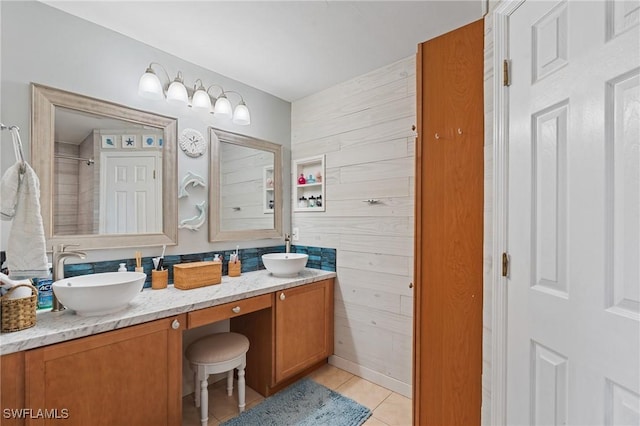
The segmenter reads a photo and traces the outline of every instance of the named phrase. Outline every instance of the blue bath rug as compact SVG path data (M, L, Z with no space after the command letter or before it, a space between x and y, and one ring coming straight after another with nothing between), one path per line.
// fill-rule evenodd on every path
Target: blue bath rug
M290 426L318 426L322 425L333 426L360 426L371 416L371 411L367 408L352 400L309 379L305 378L295 383L265 400L256 406L225 422L219 426L245 426L249 425Z

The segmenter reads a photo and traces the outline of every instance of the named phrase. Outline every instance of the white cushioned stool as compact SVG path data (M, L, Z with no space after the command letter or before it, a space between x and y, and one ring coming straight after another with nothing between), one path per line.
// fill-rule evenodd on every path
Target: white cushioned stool
M224 332L203 337L190 344L186 350L185 355L194 373L195 399L195 405L201 407L201 425L206 426L208 419L208 375L213 374L227 372L227 392L230 397L233 391L233 370L238 369L238 391L239 411L243 413L245 406L245 378L246 354L249 348L249 340L243 335L231 332Z

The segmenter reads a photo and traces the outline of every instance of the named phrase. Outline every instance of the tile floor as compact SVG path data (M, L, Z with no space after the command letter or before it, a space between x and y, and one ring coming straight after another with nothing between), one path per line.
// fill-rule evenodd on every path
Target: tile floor
M309 375L311 379L369 408L373 414L363 425L367 426L412 426L412 405L410 399L338 368L327 364ZM209 389L209 417L208 426L216 426L238 414L236 388L232 397L226 396L226 380L222 380L211 385ZM183 426L200 426L199 409L194 406L194 394L183 397ZM260 403L264 398L252 389L246 387L246 404L248 409Z

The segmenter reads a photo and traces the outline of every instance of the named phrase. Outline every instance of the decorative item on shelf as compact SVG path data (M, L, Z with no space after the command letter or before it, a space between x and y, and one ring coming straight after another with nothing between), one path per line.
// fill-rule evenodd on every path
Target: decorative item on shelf
M266 184L267 188L273 188L273 179L270 177L266 179Z
M301 173L298 179L298 184L300 185L302 185L306 184L306 178L305 178L303 173Z
M204 110L217 116L232 118L233 122L240 125L250 125L250 113L242 95L234 91L225 91L220 85L212 84L206 89L201 79L196 79L193 86L191 101L189 104L189 94L184 82L182 74L179 70L175 78L172 82L168 73L162 65L156 62L151 62L139 81L138 90L139 95L146 98L156 100L166 99L167 102L185 106L188 105L197 110ZM162 69L169 83L165 93L165 88L153 69L154 64ZM227 95L234 94L240 96L240 101L233 110ZM220 94L216 97L210 95L209 91L215 87L220 88Z
M273 209L274 207L274 200L272 199L270 199L268 203L268 207L269 209Z
M318 196L316 199L316 206L318 207L322 207L322 197L323 196L319 195Z
M189 195L186 189L189 185L193 185L194 188L198 186L206 187L205 183L204 178L190 171L183 177L179 190L178 198L188 197Z
M121 138L121 142L122 148L131 149L136 149L137 147L137 135L128 134L126 135L122 135Z
M308 200L308 207L312 208L316 207L316 198L314 196L310 196Z
M101 136L102 142L102 148L115 148L116 146L116 136L114 135L103 135Z
M322 181L322 175L321 171L317 171L315 177L315 179L317 183L321 183Z
M142 138L142 147L147 148L155 148L156 146L156 140L157 136L155 135L143 135Z
M205 220L206 216L206 207L207 201L205 200L195 205L197 210L199 211L198 215L191 218L185 219L180 221L178 228L182 229L183 228L189 229L193 231L197 231L201 227Z
M126 263L119 263L118 273L119 272L127 272Z
M298 205L299 208L304 208L308 207L308 201L306 197L303 196L299 198Z
M182 151L187 155L191 157L196 158L204 154L206 150L206 142L202 134L198 130L188 128L183 130L180 136L179 141L179 145Z
M311 174L310 173L307 179L307 183L314 183L316 182L314 176Z

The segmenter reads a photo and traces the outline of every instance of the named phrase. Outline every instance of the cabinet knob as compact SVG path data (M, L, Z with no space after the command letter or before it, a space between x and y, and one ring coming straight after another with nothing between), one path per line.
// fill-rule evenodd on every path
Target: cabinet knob
M282 292L279 297L281 301L284 301L286 297L284 293L285 292Z
M171 325L171 328L175 330L179 329L180 327L180 322L176 319L174 319Z
M239 306L235 306L237 307L232 308L232 312L237 314L238 313L242 310L241 309Z
M412 281L409 285L409 288L412 289L413 288L413 284Z

